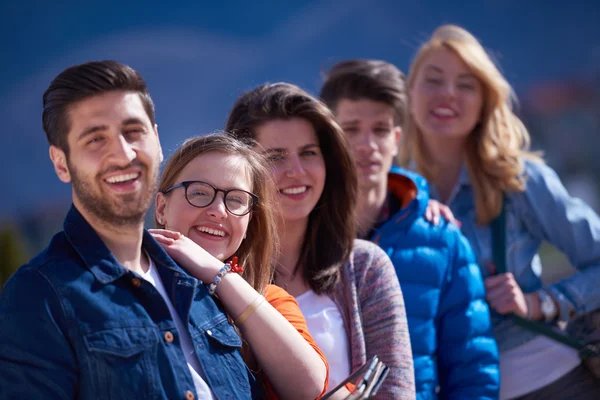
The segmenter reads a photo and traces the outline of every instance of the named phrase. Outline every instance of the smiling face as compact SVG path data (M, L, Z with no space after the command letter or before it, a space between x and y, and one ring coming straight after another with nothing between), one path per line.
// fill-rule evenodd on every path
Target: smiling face
M368 189L379 184L387 184L387 176L398 150L398 146L401 134L401 128L394 123L395 114L392 107L384 103L366 99L355 100L343 99L336 106L335 114L348 139L354 154L358 173L358 181L360 189Z
M68 156L56 146L50 146L50 155L58 176L64 182L72 182L74 204L82 214L92 216L112 226L138 225L143 223L144 216L150 205L157 183L159 165L162 159L162 154L156 128L152 126L138 93L117 91L95 96L80 101L70 106L68 115L71 128L67 135L69 150Z
M216 198L209 206L202 208L193 207L186 199L184 187L179 187L166 194L158 193L156 201L156 211L158 218L166 228L183 233L219 260L225 261L237 251L243 241L252 213L237 217L226 210L222 192L218 193ZM210 152L198 156L186 165L176 177L175 184L187 181L202 181L224 190L239 189L252 192L252 181L247 163L242 157L234 155L227 155L217 152Z
M301 118L294 118L287 120L273 120L263 124L256 129L256 140L266 152L272 168L281 206L282 218L287 221L297 221L307 219L322 195L326 176L325 165L318 138L311 123Z
M473 74L461 58L454 52L446 48L440 48L431 51L422 61L414 82L410 90L410 109L413 117L424 137L426 142L437 139L452 139L465 140L479 121L483 104L483 89L481 83Z

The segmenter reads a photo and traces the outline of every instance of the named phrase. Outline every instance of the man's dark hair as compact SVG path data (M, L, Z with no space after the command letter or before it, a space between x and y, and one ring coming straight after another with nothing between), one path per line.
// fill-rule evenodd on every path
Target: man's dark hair
M324 77L324 82L319 95L332 111L335 111L339 101L346 99L354 101L364 99L385 103L394 109L394 121L397 125L402 126L407 106L407 95L405 81L405 75L396 67L388 62L377 60L364 60L359 59L342 61L334 65Z
M57 76L53 80L43 96L43 112L42 116L43 128L46 134L49 144L57 146L68 155L69 150L67 139L67 134L70 129L70 121L68 116L69 108L75 103L90 97L113 91L124 91L137 92L140 96L143 106L153 126L155 122L154 104L151 98L146 85L140 74L130 67L117 62L108 60L91 62L73 66L66 69Z

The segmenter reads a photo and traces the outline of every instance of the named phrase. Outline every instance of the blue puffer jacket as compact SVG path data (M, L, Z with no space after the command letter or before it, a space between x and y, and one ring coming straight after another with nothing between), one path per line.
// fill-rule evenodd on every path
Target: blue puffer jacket
M489 310L486 302L482 278L470 245L455 225L443 221L437 226L425 220L424 215L429 199L429 190L425 179L414 173L394 166L389 175L389 190L401 203L400 210L376 230L371 239L385 250L393 262L402 288L408 320L414 363L417 399L498 399L499 386L498 352L491 328Z

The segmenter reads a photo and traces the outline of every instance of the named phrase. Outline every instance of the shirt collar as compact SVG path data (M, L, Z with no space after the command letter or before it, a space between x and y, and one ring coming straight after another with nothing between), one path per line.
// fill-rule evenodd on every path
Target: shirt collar
M458 179L457 183L453 189L449 198L446 204L451 204L454 199L461 189L461 188L470 186L471 184L469 177L468 170L464 162L460 170ZM439 194L436 187L430 183L430 195L432 199L439 200Z
M63 227L66 237L87 267L99 282L106 284L113 282L126 274L128 270L120 264L110 250L109 250L93 228L77 209L73 204L65 219ZM181 272L181 269L155 240L150 233L144 230L142 243L142 247L157 265L161 265Z

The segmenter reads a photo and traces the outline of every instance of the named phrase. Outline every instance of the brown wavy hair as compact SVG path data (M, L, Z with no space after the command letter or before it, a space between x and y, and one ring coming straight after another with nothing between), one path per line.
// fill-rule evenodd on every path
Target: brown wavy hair
M175 184L180 172L194 159L204 154L211 153L218 153L230 156L238 156L246 161L252 182L251 191L258 196L259 200L253 209L246 236L236 253L239 259L240 265L244 266L243 278L256 290L260 293L264 293L267 285L271 282L273 274L272 261L277 252L278 244L275 216L273 212L275 187L270 170L266 167L267 163L263 156L254 149L254 144L248 140L242 141L220 132L209 135L195 137L185 141L167 161L161 176L158 189L161 193ZM159 223L155 212L155 225L160 228L166 228Z
M303 265L303 277L313 291L319 294L331 292L335 283L340 279L340 270L349 257L352 250L356 230L355 215L357 180L355 168L346 137L330 110L320 101L295 85L284 83L275 83L262 85L242 95L236 101L229 115L226 126L226 131L239 138L247 138L256 139L257 130L261 125L274 120L288 120L292 118L301 118L311 123L316 133L323 156L326 170L326 178L323 192L317 204L310 214L307 229L296 268Z
M454 52L467 66L483 87L483 102L480 121L469 135L466 145L466 164L474 191L477 222L484 225L490 223L501 211L504 191L525 191L524 159L542 161L540 154L530 151L530 136L522 121L513 113L516 97L512 88L478 40L471 33L460 27L452 25L444 25L435 30L431 38L419 50L409 70L408 83L409 94L413 86L417 75L426 57L434 51L443 48ZM418 171L435 185L437 176L437 167L426 149L421 132L410 112L410 107L407 107L405 131L399 154L399 164L406 166L414 162Z

